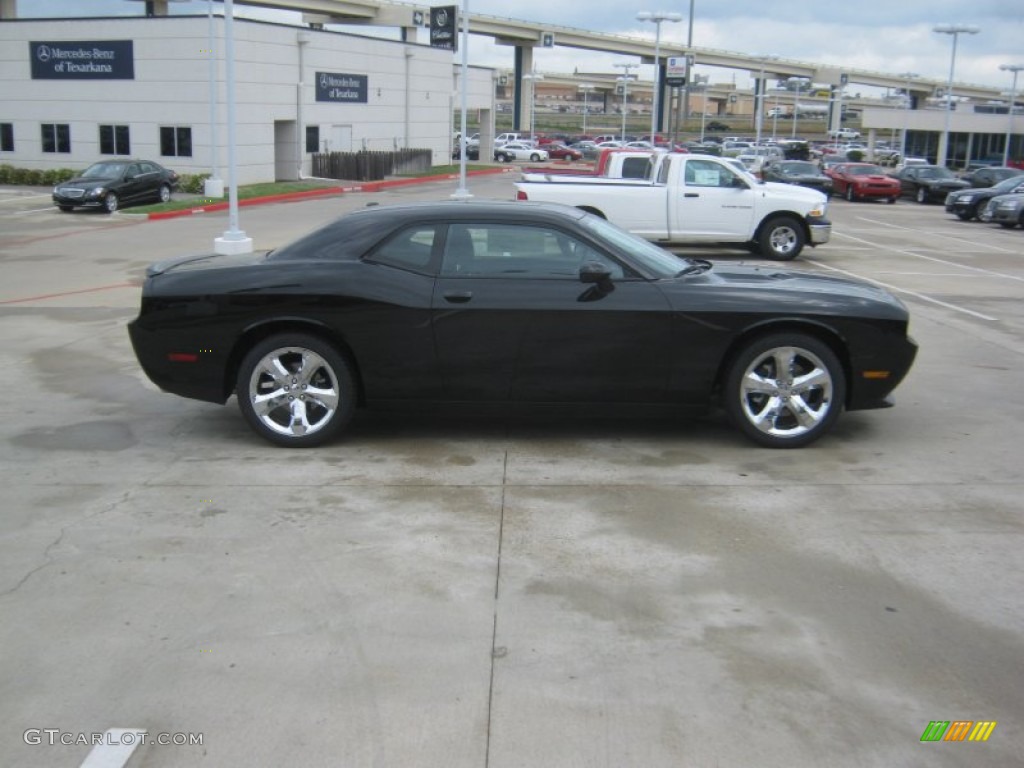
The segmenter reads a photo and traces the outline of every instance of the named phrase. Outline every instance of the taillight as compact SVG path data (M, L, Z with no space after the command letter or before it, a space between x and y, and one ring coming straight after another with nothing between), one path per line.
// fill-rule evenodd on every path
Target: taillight
M526 192L519 190L516 194L516 201L527 201L528 199Z

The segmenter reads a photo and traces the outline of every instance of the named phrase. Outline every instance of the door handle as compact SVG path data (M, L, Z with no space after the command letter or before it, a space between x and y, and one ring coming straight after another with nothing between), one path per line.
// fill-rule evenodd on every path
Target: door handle
M684 193L684 197L689 198L697 198L700 196L699 193Z
M445 300L451 303L465 303L471 300L472 296L472 291L453 291L444 291L443 296Z

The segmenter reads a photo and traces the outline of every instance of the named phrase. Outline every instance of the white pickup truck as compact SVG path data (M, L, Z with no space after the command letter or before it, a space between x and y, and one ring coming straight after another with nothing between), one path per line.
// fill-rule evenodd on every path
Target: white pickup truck
M749 244L767 258L789 261L799 255L805 245L815 246L830 241L831 225L826 218L828 200L824 194L799 186L758 181L719 158L705 155L662 153L657 157L652 178L648 180L596 178L582 184L578 179L566 184L555 175L516 182L516 199L567 204L590 212L660 245L723 244Z

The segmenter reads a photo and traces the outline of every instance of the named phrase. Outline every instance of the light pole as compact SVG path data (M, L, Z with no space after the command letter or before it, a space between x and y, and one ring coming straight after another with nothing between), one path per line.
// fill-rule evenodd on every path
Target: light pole
M654 87L652 93L652 108L650 141L652 145L656 145L656 139L658 123L658 111L661 86L660 53L660 33L662 21L679 22L682 18L681 14L673 12L657 12L641 11L636 16L637 20L654 22L656 29L654 64Z
M543 80L544 76L538 73L534 70L533 72L522 76L522 79L530 81L530 85L531 97L530 101L531 105L530 116L530 135L531 141L535 141L535 123L536 101L536 85L537 81Z
M999 67L1001 71L1009 71L1013 73L1012 84L1009 102L1007 133L1003 159L1003 166L1008 166L1010 157L1010 145L1012 140L1017 81L1018 72L1024 71L1024 64L1004 64Z
M937 165L946 166L950 152L948 147L952 102L952 88L955 66L958 38L960 34L976 34L980 31L978 26L962 24L944 24L933 27L933 32L952 35L952 49L950 69L947 84L944 128L940 144L940 148L944 150L942 156L937 158Z
M907 135L908 131L909 115L912 99L910 90L911 80L920 76L918 73L906 72L898 75L906 80L906 85L905 91L906 101L904 107L904 117L900 143L900 153L905 161L907 154Z
M759 72L759 77L755 84L755 107L756 113L755 118L756 140L756 146L760 146L762 137L763 119L764 76L766 64L779 58L777 55L770 54L761 56L761 64Z
M623 88L621 109L622 117L622 133L620 139L625 143L626 127L626 117L628 109L628 85L630 78L630 70L641 66L635 63L624 63L620 62L612 65L623 70L623 75L617 78L617 82L621 82Z
M588 104L587 97L589 92L594 90L596 86L589 84L578 84L578 90L582 91L584 96L583 123L582 131L585 136L587 132L587 124Z
M793 126L791 136L792 139L796 139L799 116L799 96L803 82L803 78L790 78L789 82L795 83L796 87L794 97L794 109L792 117L793 121Z

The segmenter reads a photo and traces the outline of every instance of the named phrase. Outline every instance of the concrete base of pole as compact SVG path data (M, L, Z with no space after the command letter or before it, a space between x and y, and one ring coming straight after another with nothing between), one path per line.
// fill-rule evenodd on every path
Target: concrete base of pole
M473 198L473 196L468 190L464 189L458 189L450 195L451 199L456 200L468 200Z
M214 245L214 253L221 255L233 255L251 253L254 251L253 240L247 237L243 237L239 239L227 239L224 237L215 238Z
M223 180L218 178L209 178L204 181L204 196L210 198L215 198L219 199L224 197L224 192L225 188Z

